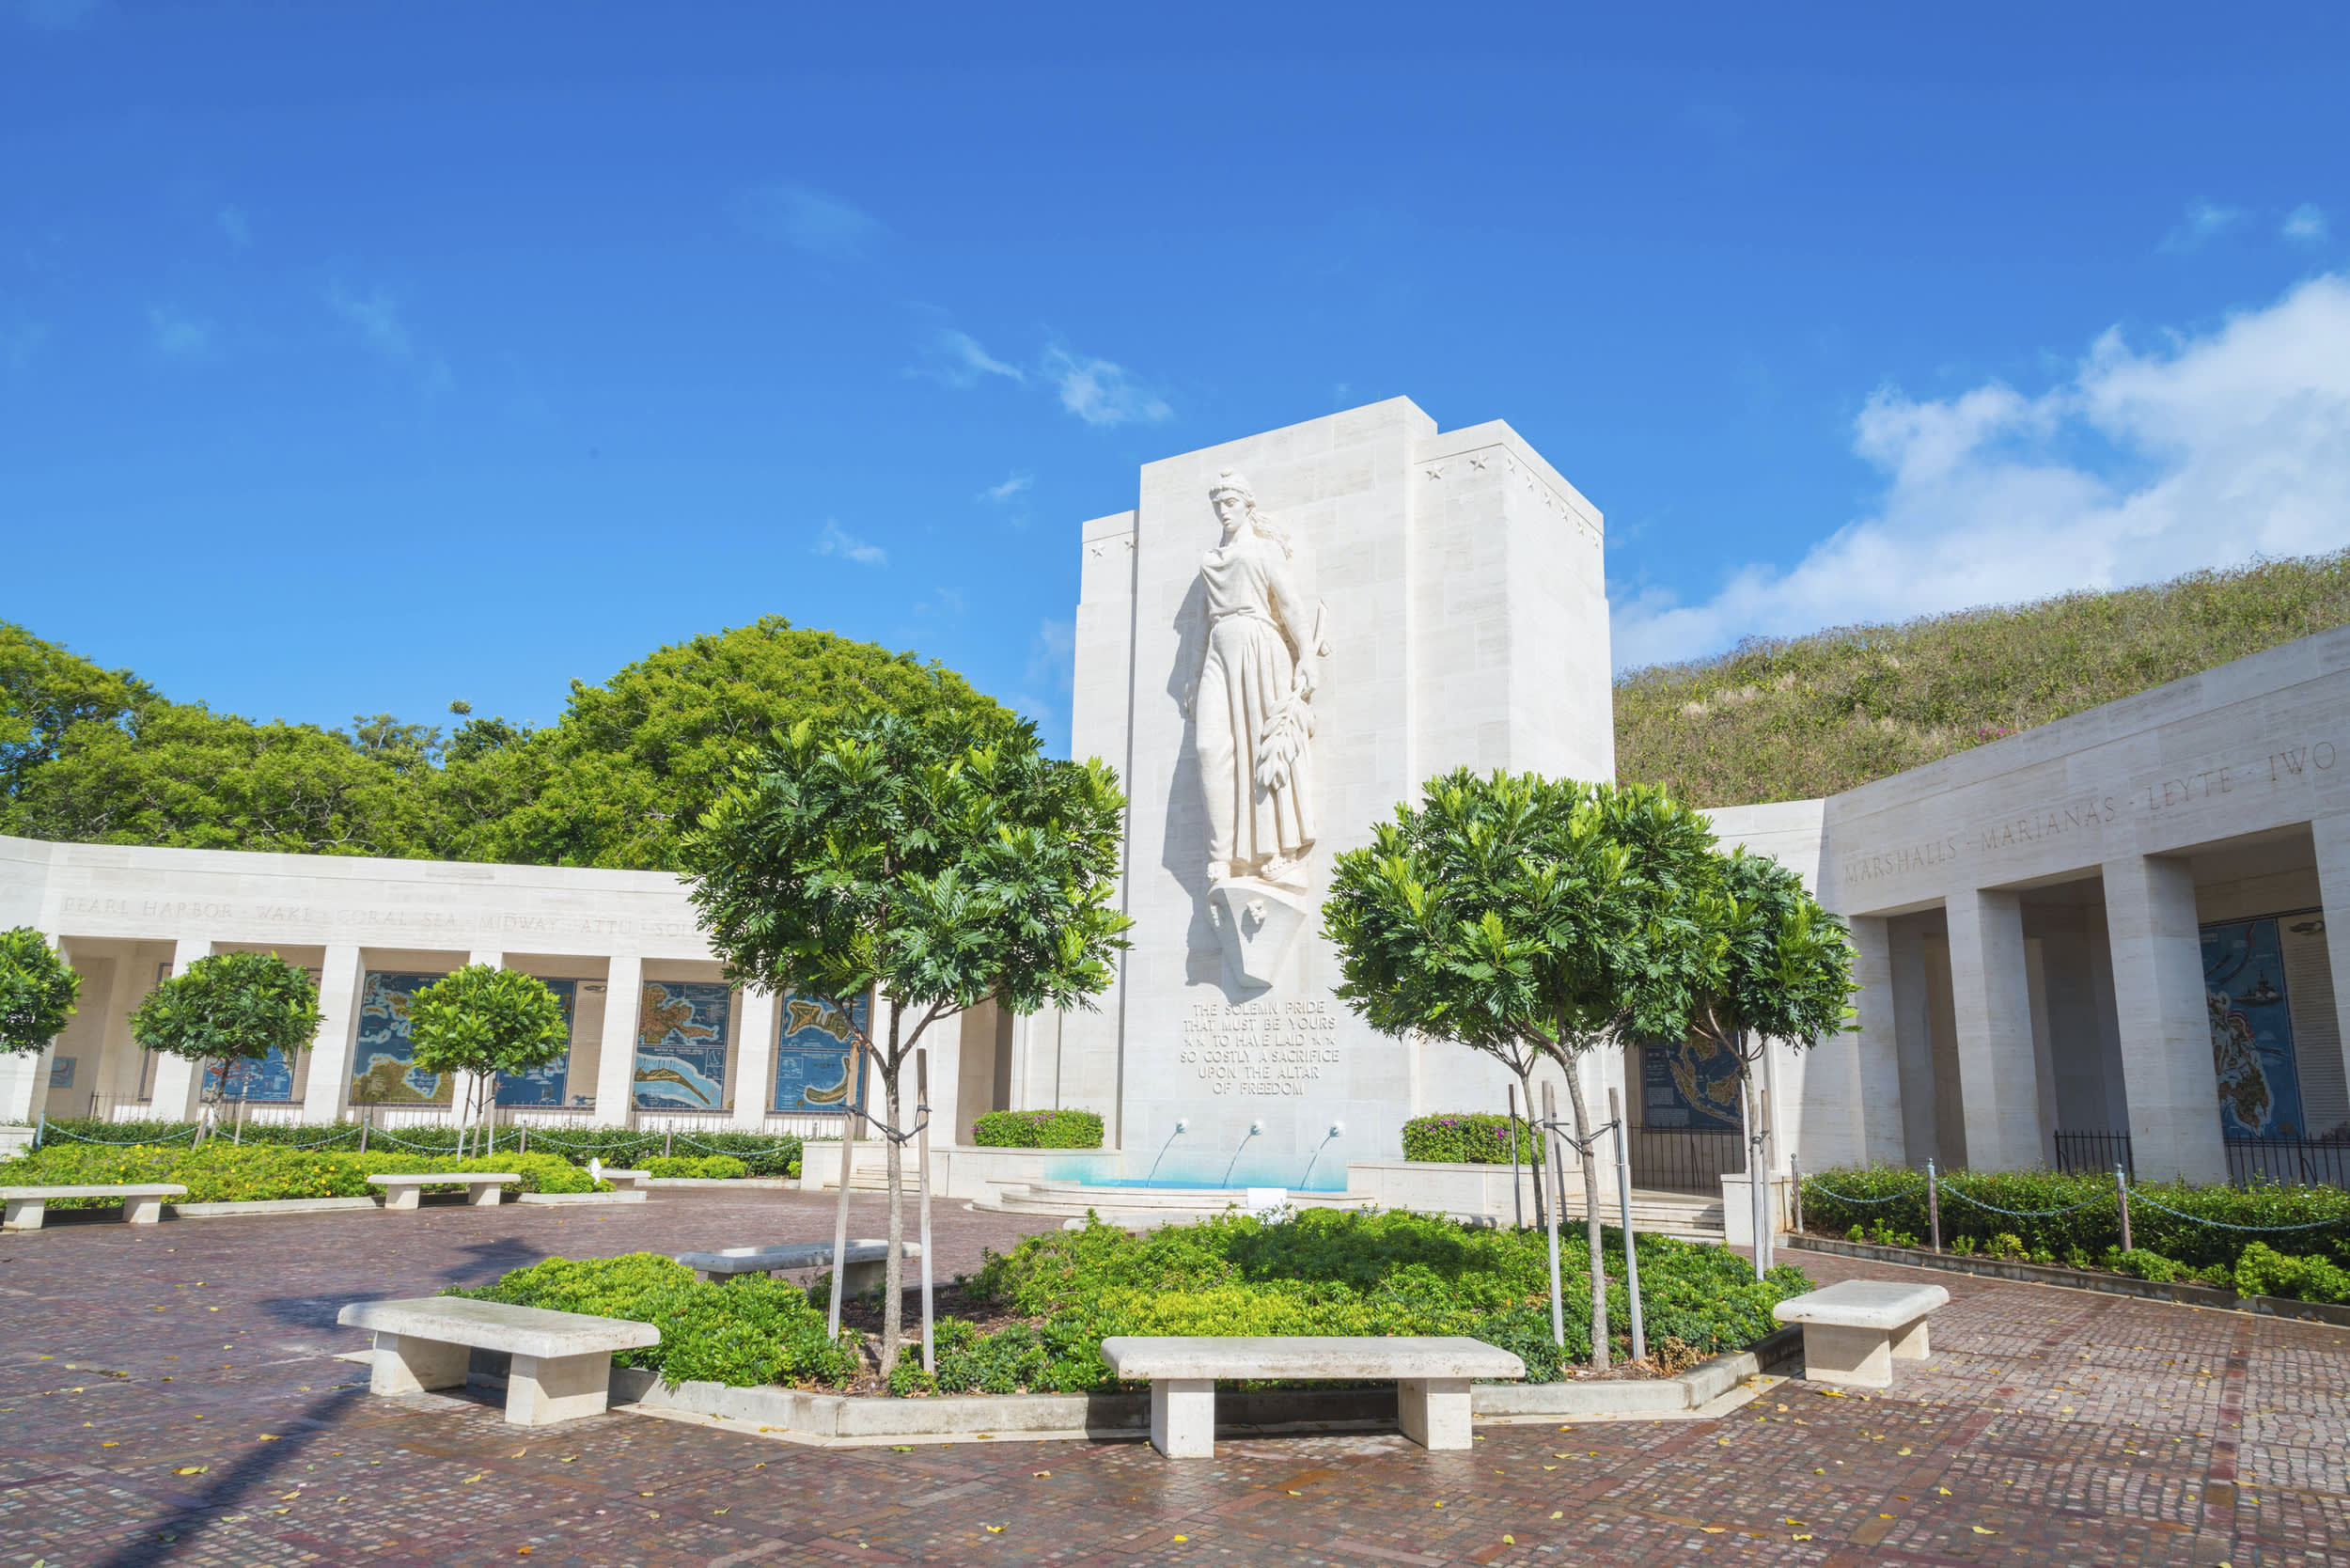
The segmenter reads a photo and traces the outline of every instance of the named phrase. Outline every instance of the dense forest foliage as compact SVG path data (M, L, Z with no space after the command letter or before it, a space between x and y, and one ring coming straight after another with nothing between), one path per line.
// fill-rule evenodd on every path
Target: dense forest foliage
M1007 727L1020 721L943 666L770 619L658 650L597 685L574 681L561 718L540 729L452 706L452 730L378 714L340 730L274 720L259 722L170 699L127 670L112 670L0 621L0 833L59 840L623 868L667 868L680 837L709 805L738 751L793 721L878 706L913 713L955 711Z
M1627 671L1615 682L1618 777L1664 784L1690 804L1704 807L1825 796L2350 621L2350 551L2190 574L2163 584L2108 593L2077 592L2029 604L1966 611L1889 626L1844 626L1793 639L1751 639L1716 658Z
M880 706L916 713L950 710L1010 725L1020 721L944 666L771 619L658 650L597 685L574 681L561 718L541 729L453 707L449 730L380 714L340 729L242 717L167 698L149 683L0 621L0 832L47 839L624 868L671 867L679 836L707 808L737 751L796 719ZM1752 639L1716 658L1627 671L1614 682L1619 778L1665 784L1692 805L1716 806L1826 795L2350 620L2350 552L2197 573L2151 587L1929 618L1901 625L1841 627L1794 639Z

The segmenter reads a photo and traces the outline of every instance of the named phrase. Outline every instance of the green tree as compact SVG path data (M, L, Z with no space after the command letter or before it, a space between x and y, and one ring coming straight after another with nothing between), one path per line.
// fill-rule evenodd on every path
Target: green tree
M289 1064L313 1043L320 1022L317 989L306 974L274 953L238 951L197 958L184 973L167 979L151 990L130 1017L131 1033L143 1048L221 1068L224 1086L232 1062L263 1059L274 1049Z
M523 863L676 870L682 839L713 804L741 752L806 719L824 726L865 712L887 710L914 718L952 717L994 725L1012 716L945 666L824 633L795 629L780 616L658 650L596 686L574 681L565 713L556 725L490 755L499 786L520 797L481 843L478 856Z
M1747 1143L1749 1195L1753 1207L1757 1278L1770 1266L1766 1173L1775 1162L1764 1151L1771 1128L1758 1111L1757 1077L1772 1040L1801 1051L1849 1027L1850 996L1859 988L1851 976L1852 953L1846 926L1807 892L1798 874L1768 857L1749 855L1741 847L1716 858L1716 885L1695 902L1707 962L1691 1000L1688 1029L1730 1054L1737 1065Z
M23 832L14 823L13 805L28 778L59 755L74 728L83 725L123 727L139 706L155 699L152 689L125 670L108 671L57 645L36 638L20 626L0 621L0 830Z
M684 848L693 898L708 938L736 981L770 993L792 992L831 1002L854 1034L860 1068L869 1055L879 1068L888 1135L901 1128L901 1070L931 1026L988 1000L1015 1014L1084 1005L1108 985L1128 921L1113 905L1123 798L1107 765L1047 759L1027 721L875 713L823 727L804 719L742 766ZM903 1230L901 1151L891 1135L886 1155L890 1215L881 1364L885 1374L899 1356ZM886 1001L886 1024L877 1039L872 1013L860 1027L855 1003L870 996Z
M572 1030L560 999L541 980L524 973L485 964L462 967L415 994L410 1005L410 1027L415 1066L431 1073L470 1074L469 1102L460 1109L468 1131L490 1112L498 1073L522 1074L554 1061L569 1050ZM458 1156L462 1158L464 1139L461 1137Z
M1368 846L1335 857L1324 932L1341 952L1340 997L1381 1032L1447 1038L1515 1066L1528 1051L1550 1057L1565 1073L1584 1182L1595 1365L1608 1364L1594 1128L1576 1068L1581 1055L1607 1042L1680 1035L1707 960L1691 907L1715 876L1712 833L1702 819L1654 790L1460 770L1427 784L1420 808L1400 806Z
M41 933L27 926L0 933L0 1053L39 1055L61 1030L75 1011L82 978L62 959Z

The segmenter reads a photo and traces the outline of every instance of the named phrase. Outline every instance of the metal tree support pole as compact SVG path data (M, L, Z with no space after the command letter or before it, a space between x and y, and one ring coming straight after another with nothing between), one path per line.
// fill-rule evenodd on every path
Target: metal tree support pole
M1934 1162L1930 1160L1926 1166L1928 1184L1928 1200L1931 1249L1938 1253L1942 1250L1938 1206L1938 1189Z
M1513 1226L1518 1229L1524 1228L1523 1200L1519 1176L1519 1153L1516 1128L1518 1120L1515 1086L1512 1085L1507 1088L1509 1112L1508 1126L1509 1130L1512 1178Z
M1545 1225L1548 1254L1550 1304L1555 1343L1563 1349L1563 1305L1559 1232L1559 1206L1555 1203L1549 1207ZM1543 1098L1542 1129L1550 1140L1551 1163L1555 1168L1559 1164L1556 1130L1556 1098L1553 1087L1545 1082L1543 1091Z
M664 1158L669 1157L672 1152L674 1130L673 1124L666 1124L664 1129L664 1140L663 1145Z
M1791 1180L1792 1227L1796 1233L1804 1231L1801 1181L1798 1163L1795 1155L1792 1152L1788 1155Z
M922 1356L925 1374L935 1376L931 1211L931 1190L928 1132L930 1110L927 1096L927 1049L917 1049L916 1056L917 1085L917 1161L921 1260Z
M371 1105L365 1107L360 1123L360 1137L358 1152L362 1153L366 1152L372 1123L373 1108Z
M849 1195L853 1146L864 1083L865 1055L861 1043L853 1055L853 1065L842 1126L842 1145L831 1282L828 1304L828 1338L837 1341L843 1293L844 1259L849 1230Z
M1618 1090L1611 1088L1608 1093L1620 1192L1620 1210L1625 1255L1631 1355L1634 1363L1645 1362L1643 1312L1639 1291L1637 1258L1630 1201L1630 1178L1627 1142Z
M2115 1172L2120 1216L2120 1230L2121 1245L2123 1251L2133 1250L2126 1177L2122 1165L2116 1164Z

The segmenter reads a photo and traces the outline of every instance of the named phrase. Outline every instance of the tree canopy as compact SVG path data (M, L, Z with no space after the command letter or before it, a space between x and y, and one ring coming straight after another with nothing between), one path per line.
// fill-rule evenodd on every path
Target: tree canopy
M565 1055L571 1043L570 1026L561 999L542 981L527 974L486 964L470 964L448 974L417 993L411 1001L409 1017L414 1066L431 1073L472 1074L467 1121L487 1113L494 1100L496 1074L524 1074Z
M542 729L452 703L453 731L384 714L354 717L348 729L245 718L167 699L126 670L109 670L15 626L0 622L0 832L59 840L650 869L675 868L680 839L710 804L738 748L805 718L826 720L875 706L915 715L1010 716L944 666L770 619L658 650L597 685L574 681L562 718Z
M0 932L0 1053L38 1054L60 1032L76 1010L81 979L37 929L22 927Z
M725 959L730 980L770 993L793 993L828 1001L856 1044L878 1062L886 1103L884 1129L901 1128L901 1069L932 1024L990 1000L1012 1013L1084 1006L1108 985L1128 921L1114 906L1124 797L1107 765L1046 758L1027 720L970 718L949 712L919 719L885 712L823 725L807 719L744 758L684 849L693 899L713 949ZM891 1209L884 1309L884 1372L898 1356L902 1181L896 1139L886 1155ZM885 1027L857 1004L876 995L885 1001Z
M317 989L307 975L274 953L235 951L198 958L183 972L158 984L130 1015L133 1038L144 1048L205 1063L264 1059L274 1049L287 1062L312 1043L321 1021Z

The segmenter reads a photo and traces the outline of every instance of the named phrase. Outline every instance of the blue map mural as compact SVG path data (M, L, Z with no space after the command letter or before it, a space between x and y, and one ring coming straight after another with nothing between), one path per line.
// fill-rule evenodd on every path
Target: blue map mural
M563 1054L551 1062L522 1074L499 1072L494 1103L501 1106L563 1105L567 1100L569 1043ZM561 979L540 980L560 1001L568 1038L574 1028L578 980Z
M844 1110L850 1098L850 1063L854 1047L850 1019L860 1031L867 1021L868 1000L859 997L846 1017L828 1002L787 993L781 999L785 1011L777 1051L773 1109L783 1112L823 1112Z
M732 990L723 982L646 981L643 985L634 1083L634 1104L639 1109L706 1110L723 1108Z
M2277 917L2202 925L2201 934L2206 991L2223 1136L2231 1140L2307 1136Z
M409 1008L415 994L445 977L441 974L368 972L366 976L353 1055L351 1099L355 1104L450 1104L454 1075L421 1072L413 1068L413 1045L409 1033Z
M1657 1130L1738 1131L1741 1126L1737 1066L1734 1056L1710 1040L1691 1039L1676 1043L1647 1043L1641 1057L1643 1127Z
M256 1102L291 1102L294 1073L278 1049L273 1046L264 1059L236 1061L227 1068L225 1086L222 1066L217 1062L207 1065L203 1092L208 1099Z

